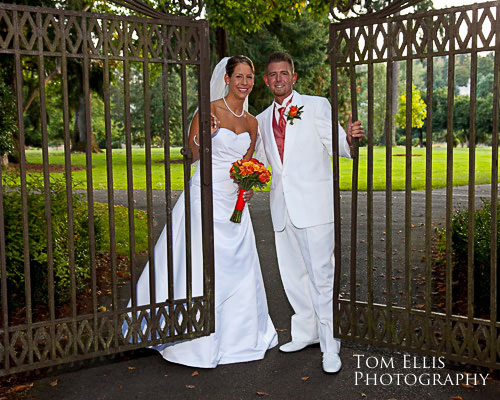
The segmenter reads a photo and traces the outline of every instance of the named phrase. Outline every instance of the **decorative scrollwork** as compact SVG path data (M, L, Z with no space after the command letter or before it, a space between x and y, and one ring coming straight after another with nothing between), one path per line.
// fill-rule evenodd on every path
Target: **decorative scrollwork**
M382 0L331 0L330 11L335 22L341 22L348 19L357 18L357 20L361 20L377 18L384 18L394 14L418 3L423 0L385 0L382 5Z
M202 0L176 0L162 1L163 5L160 10L153 7L139 0L111 0L116 4L128 8L147 16L154 18L177 17L185 17L194 18L200 16L203 6Z

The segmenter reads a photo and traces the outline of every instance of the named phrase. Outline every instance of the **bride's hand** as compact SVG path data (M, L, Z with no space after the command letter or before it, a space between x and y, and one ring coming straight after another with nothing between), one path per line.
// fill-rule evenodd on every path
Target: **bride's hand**
M243 198L245 202L249 202L252 198L254 194L254 191L251 189L244 192L246 193L243 194Z
M219 129L220 127L220 121L212 112L211 117L211 135L214 136Z

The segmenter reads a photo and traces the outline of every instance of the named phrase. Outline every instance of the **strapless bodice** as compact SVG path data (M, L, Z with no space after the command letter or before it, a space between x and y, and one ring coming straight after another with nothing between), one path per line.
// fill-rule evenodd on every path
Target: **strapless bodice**
M244 157L250 147L251 141L249 132L244 132L237 134L231 130L226 128L220 128L218 132L212 139L212 181L214 185L222 189L225 185L229 189L234 190L234 184L229 174L232 163ZM198 162L196 162L196 169L191 179L191 184L200 184L200 176Z

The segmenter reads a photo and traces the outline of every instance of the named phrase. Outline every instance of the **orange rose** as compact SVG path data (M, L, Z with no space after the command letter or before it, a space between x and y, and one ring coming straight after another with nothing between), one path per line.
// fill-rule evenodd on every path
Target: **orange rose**
M255 169L254 166L254 164L250 162L247 162L243 163L243 166L247 172L249 174L253 173Z
M265 183L269 182L269 175L264 173L262 174L260 174L258 178L260 182Z
M298 107L294 106L291 106L289 111L289 115L292 117L296 117L298 112Z

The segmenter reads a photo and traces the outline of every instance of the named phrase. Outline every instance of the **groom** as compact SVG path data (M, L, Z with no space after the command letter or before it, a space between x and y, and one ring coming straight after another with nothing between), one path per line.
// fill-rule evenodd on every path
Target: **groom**
M287 297L294 310L291 323L292 341L281 346L281 352L295 352L319 341L323 357L324 372L335 373L341 369L340 350L340 341L333 336L333 285L334 277L333 254L334 233L333 220L333 182L331 162L332 150L332 129L331 106L328 100L321 97L301 95L292 89L297 78L292 57L288 53L277 52L270 55L266 63L264 81L274 95L274 102L263 112L257 116L260 134L257 141L256 158L267 159L272 168L272 177L270 198L272 220L275 233L275 241L280 274ZM339 124L339 155L350 158L353 138L363 139L364 130L359 121L352 122L350 118L346 133Z

